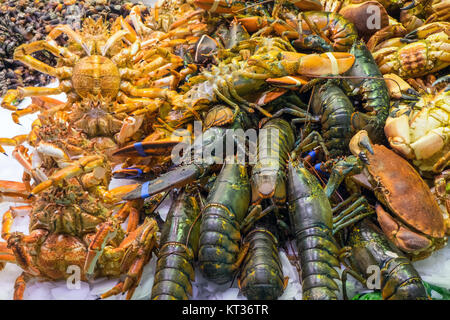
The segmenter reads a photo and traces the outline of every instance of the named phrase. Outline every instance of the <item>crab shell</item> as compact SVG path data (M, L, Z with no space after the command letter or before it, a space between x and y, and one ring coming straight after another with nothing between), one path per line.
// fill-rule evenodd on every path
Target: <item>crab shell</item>
M384 204L393 213L392 217L378 204L377 209L378 220L384 232L398 247L407 252L415 254L432 251L446 241L444 218L437 202L430 189L417 172L406 160L391 150L381 145L373 145L374 154L367 153L369 163L367 167L370 182L375 189L375 194L378 200Z

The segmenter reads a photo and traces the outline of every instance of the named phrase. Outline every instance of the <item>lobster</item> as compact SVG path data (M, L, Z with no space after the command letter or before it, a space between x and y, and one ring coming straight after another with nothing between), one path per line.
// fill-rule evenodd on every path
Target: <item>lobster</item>
M283 276L282 265L279 257L277 232L274 221L274 215L267 215L259 220L254 227L245 237L243 242L248 245L248 251L242 264L239 275L238 281L238 285L243 295L250 300L273 300L281 296L287 285L288 278Z
M420 276L406 256L388 240L381 230L369 219L365 219L352 226L347 243L351 248L349 258L352 268L350 271L346 270L342 275L343 283L344 299L346 296L346 288L345 281L347 277L347 273L354 275L365 284L366 280L362 275L368 270L369 266L379 266L381 273L381 277L380 281L382 298L385 300L424 300L429 299L425 286ZM356 270L356 272L351 271Z
M189 296L192 296L192 288L191 281L194 281L194 269L193 265L194 257L197 253L199 238L199 224L195 224L196 219L200 213L200 208L197 199L191 194L185 190L178 194L170 209L161 234L160 246L151 297L154 300L187 300Z
M357 130L363 129L367 131L372 141L378 142L384 138L384 128L385 122L388 116L390 104L389 96L389 92L381 73L370 52L362 41L355 41L350 51L355 57L355 63L345 75L349 77L346 82L352 89L357 89L358 94L362 96L363 106L367 113L363 113L359 111L355 112L352 116L352 125Z
M236 130L249 127L252 120L244 112L240 112L239 109L231 110L228 106L218 105L210 110L206 116L204 122L206 129L202 134L195 138L194 142L183 151L183 156L180 160L180 164L172 170L165 173L156 178L139 185L133 190L124 196L124 199L131 199L146 198L176 187L181 187L206 176L216 168L218 163L222 163L224 158L220 158L219 154L215 154L215 150L225 150L221 148L227 139L227 129ZM232 134L233 138L238 148L245 148L244 143L237 139L240 137L236 134ZM148 146L152 147L152 142L147 145L143 141L142 145L144 149ZM200 152L201 159L196 159ZM127 151L123 149L116 151L118 152ZM131 146L130 151L135 147Z
M330 12L308 11L306 12L300 12L297 16L289 12L281 15L276 19L257 16L253 17L244 17L238 19L249 32L257 32L258 35L266 34L273 31L285 40L293 40L293 46L298 49L308 49L322 51L348 51L358 36L355 25L339 14Z
M290 152L294 145L295 139L294 133L289 123L281 118L275 118L268 121L263 127L260 132L258 148L258 157L255 165L253 166L251 178L252 192L252 203L259 203L262 199L273 198L276 203L284 203L286 200L286 179L284 169Z
M245 251L240 248L239 243L241 238L240 225L246 215L250 200L250 185L245 166L235 163L226 162L216 180L207 198L205 207L203 208L200 229L200 236L199 253L198 258L200 270L206 278L216 283L221 284L230 281L242 261Z
M354 109L353 105L350 100L340 87L333 81L329 80L328 82L315 89L312 95L311 104L312 115L301 107L291 104L286 107L282 108L272 115L278 117L286 113L295 117L291 120L292 124L303 123L320 123L321 127L320 133L314 130L305 136L298 147L305 151L314 148L319 144L328 159L347 154L348 144L354 130L352 126L351 120Z
M332 209L329 201L318 181L303 165L301 162L294 162L290 161L288 165L288 178L289 192L288 197L289 215L294 236L296 237L297 248L300 259L303 294L303 300L336 300L337 296L336 292L339 288L336 282L339 278L339 273L333 268L339 268L340 264L337 258L339 251L336 243L332 236L333 223L332 218Z
M329 199L332 193L328 192L328 185L323 189L316 177L304 167L305 166L298 160L288 162L288 184L289 188L288 201L289 216L291 224L292 232L295 238L302 272L301 274L304 300L337 300L336 292L339 288L336 282L340 277L338 273L334 268L340 266L339 258L341 253L332 235L344 227L367 216L370 212L366 213L368 204L363 197L357 198L353 196L332 209ZM333 211L339 210L351 202L351 205L333 218Z

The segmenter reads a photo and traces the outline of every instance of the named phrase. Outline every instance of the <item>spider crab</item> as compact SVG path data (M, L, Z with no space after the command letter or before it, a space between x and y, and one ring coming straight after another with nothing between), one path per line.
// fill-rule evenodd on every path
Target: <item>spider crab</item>
M63 92L68 95L69 104L91 95L114 99L124 104L124 108L128 107L136 109L137 107L154 109L165 100L169 100L177 96L176 92L163 87L167 85L163 78L156 84L151 81L141 82L142 78L153 72L166 74L182 65L183 60L166 49L156 47L148 48L143 43L142 35L137 33L123 18L117 18L110 28L101 20L95 21L87 17L83 24L83 28L79 31L75 31L67 25L58 25L50 32L45 40L20 45L15 51L14 58L32 68L55 77L59 80L59 86L55 88L21 87L7 92L2 102L2 107L15 111L18 109L12 104L15 100L30 96L44 96L58 94ZM32 57L33 52L46 50L59 58L57 67L52 67ZM64 47L58 45L55 39L63 33L69 37L69 45Z
M6 242L0 243L0 265L8 262L18 264L24 271L16 280L14 299L22 299L27 281L32 278L44 280L54 280L67 279L70 275L67 268L75 266L79 268L82 280L86 281L94 277L104 276L117 278L124 274L126 278L100 297L105 297L127 291L127 298L131 298L136 287L139 283L143 267L150 259L156 244L157 225L155 219L147 219L139 226L139 212L142 202L127 202L114 214L120 197L98 197L92 190L103 184L106 174L102 156L86 156L66 167L55 172L46 180L34 187L30 193L25 185L18 183L13 184L1 181L2 191L8 191L8 197L20 202L33 196L33 204L24 206L12 207L3 215L2 230L2 237ZM30 216L29 236L19 232L11 232L11 227L15 217L20 214L25 214ZM122 229L121 224L128 219L128 226L126 231ZM112 189L108 195L114 194Z

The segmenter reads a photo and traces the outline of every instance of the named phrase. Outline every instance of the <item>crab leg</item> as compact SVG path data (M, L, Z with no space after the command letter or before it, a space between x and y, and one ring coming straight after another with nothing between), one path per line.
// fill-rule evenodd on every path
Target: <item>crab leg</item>
M17 146L21 144L27 140L28 135L24 134L26 135L18 135L11 138L0 138L0 146ZM0 151L4 153L5 153L5 151L2 147L0 150Z
M112 221L108 221L102 224L101 224L91 243L89 245L84 267L84 272L88 278L93 276L97 262L104 249L108 242L114 238L117 233L117 227Z
M40 272L34 265L32 257L28 251L28 247L26 245L34 244L39 241L47 235L49 231L38 229L33 231L30 235L26 236L21 233L12 233L8 239L8 246L12 251L16 259L17 264L26 272L34 276L39 276Z
M30 202L29 195L31 194L27 190L26 184L20 182L0 180L0 201L5 202L9 201L16 202Z
M24 169L25 172L31 175L36 182L39 183L47 179L47 177L44 172L43 172L38 168L33 168L30 157L27 153L27 149L23 146L19 144L14 150L12 154L13 157L21 164Z
M124 118L123 124L119 132L116 136L116 140L119 144L123 144L127 139L135 134L140 128L143 122L144 118L143 116L138 116L134 117L130 116L125 119Z
M4 263L8 262L11 263L16 263L16 260L13 251L7 247L7 243L3 242L0 242L0 270L4 267Z
M19 215L27 215L31 213L32 207L27 205L27 206L10 207L8 211L4 213L2 220L2 231L1 236L4 240L8 240L10 236L11 231L11 227L15 218Z
M128 82L122 82L120 88L122 90L126 93L129 94L133 96L137 96L149 98L154 98L167 99L174 95L178 95L175 91L167 90L169 89L153 88L138 88L130 83Z
M101 54L103 56L105 56L108 51L115 43L119 41L123 38L128 34L128 31L126 30L119 30L110 37L108 39L105 44L105 45L100 48Z
M22 62L28 66L39 71L50 75L55 77L62 78L69 78L72 74L72 68L68 67L60 67L56 68L49 65L31 56L34 52L46 49L52 50L54 51L58 49L51 46L45 41L40 41L34 42L27 44L23 44L16 49L14 53L14 59Z
M134 43L137 39L138 36L137 36L136 32L130 24L125 20L124 20L122 16L119 16L114 22L113 29L114 27L114 25L119 24L123 29L127 31L127 33L125 36L126 39L132 43Z
M91 53L92 48L88 47L83 43L82 36L78 33L73 30L69 25L57 25L57 26L53 28L51 32L48 34L47 39L53 40L60 36L63 33L67 35L70 39L74 41L84 49L87 55L90 55Z
M39 96L56 95L65 92L69 91L71 87L71 81L62 81L57 88L37 87L18 87L15 89L8 90L3 99L1 105L3 108L14 111L17 111L17 107L13 105L14 101L22 99L26 97L33 96Z
M118 248L111 250L116 251L125 251L121 265L121 272L127 272L127 276L125 280L120 282L110 290L101 295L101 298L105 298L118 293L128 291L126 299L130 299L141 278L144 266L150 258L153 251L157 244L156 239L156 233L158 230L156 220L147 218L141 226L129 234L122 242Z
M23 298L24 292L26 288L26 284L30 277L31 276L24 272L19 276L18 276L15 282L14 289L14 294L13 299L16 300L23 300Z
M100 156L85 156L72 164L64 168L57 171L50 176L47 180L42 182L38 185L32 190L32 194L34 195L43 191L54 185L58 184L65 179L68 179L79 175L84 173L88 173L93 171L104 163L104 159Z

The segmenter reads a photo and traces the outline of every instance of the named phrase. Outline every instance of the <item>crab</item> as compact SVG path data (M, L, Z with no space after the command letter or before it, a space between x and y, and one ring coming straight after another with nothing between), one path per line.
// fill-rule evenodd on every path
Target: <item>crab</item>
M390 145L394 150L406 158L412 160L413 164L422 171L428 171L434 173L439 173L450 165L450 92L445 89L438 90L432 87L429 92L424 91L412 104L400 102L400 104L394 104L386 123L384 130ZM396 78L396 83L401 83L405 92L412 89L409 85L399 78Z
M178 95L175 91L165 88L167 84L162 78L159 84L155 84L152 77L148 75L153 72L158 79L183 65L183 59L171 53L171 50L157 47L149 48L143 43L142 35L136 32L121 16L114 22L110 28L101 20L95 21L89 18L84 21L81 31L75 31L67 25L57 25L48 35L46 40L38 41L21 45L15 51L13 58L32 68L55 77L59 80L59 86L55 88L21 87L7 92L1 104L6 109L17 111L13 103L18 99L30 96L44 96L62 93L67 93L69 104L91 96L100 96L106 99L116 100L130 108L146 108L150 105L150 111L154 111L155 100L170 100ZM57 66L52 67L32 57L33 52L47 50L59 58ZM62 34L68 35L70 41L68 46L59 46L55 39Z
M25 271L16 281L14 299L22 299L26 283L31 278L50 280L66 279L71 275L67 273L68 266L78 266L81 271L81 281L101 276L116 277L126 274L125 280L104 294L103 298L126 291L129 299L139 282L143 267L149 260L156 245L156 233L158 229L155 219L147 219L139 226L139 211L142 201L127 202L115 213L122 200L123 192L129 192L135 186L120 187L107 191L111 175L108 165L100 155L82 157L61 169L55 171L44 181L36 185L31 189L24 183L0 182L4 195L16 202L25 202L24 199L34 199L29 205L11 208L3 215L2 230L2 237L7 243L0 243L0 265L8 262L17 264ZM30 215L30 235L18 232L11 232L11 227L15 217L20 214ZM128 219L128 226L126 231L122 229L121 224Z
M366 131L361 130L350 140L350 149L354 156L339 161L333 166L330 181L342 181L345 177L349 180L348 186L352 188L356 187L356 183L373 190L378 202L375 207L378 221L383 231L390 240L403 251L409 254L413 260L423 259L446 244L448 231L447 226L449 221L448 214L442 212L436 199L429 187L410 163L393 151L382 145L372 144L369 139ZM334 190L333 187L326 191L331 194Z
M422 26L411 32L403 38L394 38L386 40L375 46L372 51L373 56L383 74L390 73L394 73L404 78L418 77L439 71L450 65L449 37L450 31L450 22L433 22Z

